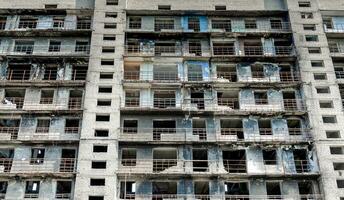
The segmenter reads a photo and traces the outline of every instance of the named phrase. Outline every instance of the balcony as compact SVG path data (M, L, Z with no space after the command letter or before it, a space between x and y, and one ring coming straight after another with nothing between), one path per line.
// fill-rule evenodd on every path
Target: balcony
M216 20L212 20L211 24L212 28L211 27L211 32L223 32L244 33L276 33L291 32L290 22L273 22L261 24L257 25L256 23L252 23L246 22L244 28L241 24L239 25L235 24L235 23L232 25L230 20L222 20L218 19Z
M28 31L37 30L42 31L46 30L63 31L70 31L74 30L81 31L90 31L92 27L92 25L91 20L79 20L75 21L65 20L55 19L52 21L43 21L32 19L21 19L17 25L13 28L6 29L6 20L1 20L0 23L0 30L13 31Z
M18 137L19 127L0 127L0 140L3 141L12 140L16 140Z
M7 48L3 48L0 52L0 55L6 55L15 56L19 55L24 56L28 55L33 56L31 55L38 56L88 56L90 48L90 46L88 45L67 45L55 46L43 45L23 44L16 44L11 50L7 50ZM54 51L51 50L54 49Z
M66 174L75 173L76 171L76 159L74 158L62 158L53 160L49 160L39 159L39 161L36 159L30 159L24 160L26 159L17 160L9 158L1 158L0 161L0 174L5 174L9 175L14 174L37 174L42 173L40 174L49 173L53 173L57 175L60 174Z
M169 143L178 142L230 142L253 143L297 143L308 142L312 140L310 129L304 128L299 128L277 129L273 130L264 128L260 129L260 134L250 134L251 132L255 132L255 130L245 130L242 128L232 128L222 127L218 130L206 128L148 128L126 127L120 128L119 139L120 141L143 142L171 142Z
M16 69L15 67L11 67L13 68L7 70L6 81L15 82L42 82L51 81L49 82L56 81L54 82L62 81L66 81L64 82L71 81L80 81L85 80L87 72L87 70L81 69L75 69L72 71L72 75L69 80L64 79L60 79L57 74L57 69L44 69L44 73L42 78L35 78L31 77L31 74L32 70L30 69Z
M171 109L181 109L180 106L180 102L174 98L154 98L154 100L152 101L140 101L140 98L136 97L128 97L124 99L126 100L125 101L123 106L122 104L122 108L150 109L168 110Z
M6 98L6 100L0 104L0 110L6 110L11 111L15 110L30 111L49 111L62 110L77 111L82 109L82 98L74 98L62 99L46 98L42 98L38 101L30 100L25 100L24 102L24 98L20 97L15 97L17 98Z
M119 198L122 200L123 199L134 199L157 200L163 200L167 199L180 200L188 199L197 200L268 200L283 200L281 199L289 200L293 199L294 200L325 200L323 196L320 194L305 194L307 195L302 194L280 195L253 195L255 194L247 195L229 195L225 194L211 195L189 194L125 194L123 198Z
M328 27L327 24L324 24L324 29L326 33L344 33L344 24L332 24L331 27Z
M336 57L343 57L344 55L344 46L342 44L334 43L330 44L332 43L329 41L330 45L329 43L329 47L331 55L331 56Z
M178 76L178 72L174 71L124 71L124 81L129 82L141 82L145 81L158 82L179 82L180 80L180 78Z
M120 159L118 173L123 174L153 174L151 175L162 174L202 174L231 175L239 174L244 175L255 175L259 176L272 175L282 176L295 175L317 175L319 172L313 169L314 166L307 160L295 160L289 161L285 160L281 161L277 160L260 161L240 160L225 160L221 161L217 160L190 160L168 159Z

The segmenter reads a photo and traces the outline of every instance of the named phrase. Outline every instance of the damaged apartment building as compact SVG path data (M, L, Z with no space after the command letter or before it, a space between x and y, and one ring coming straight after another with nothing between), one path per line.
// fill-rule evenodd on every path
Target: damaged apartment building
M29 199L52 200L236 200L344 200L344 195L344 147L341 139L342 131L344 87L344 5L338 0L146 0L11 0L1 0L0 10L0 199L14 200Z

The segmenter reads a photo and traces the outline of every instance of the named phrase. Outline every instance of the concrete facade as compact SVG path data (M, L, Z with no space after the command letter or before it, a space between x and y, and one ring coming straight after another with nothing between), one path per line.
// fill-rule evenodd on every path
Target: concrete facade
M344 200L344 165L342 140L344 65L344 4L339 0L230 0L193 0L189 2L178 0L64 0L10 1L4 0L0 6L0 199L40 199L111 200L124 199L151 200L239 200L288 199Z

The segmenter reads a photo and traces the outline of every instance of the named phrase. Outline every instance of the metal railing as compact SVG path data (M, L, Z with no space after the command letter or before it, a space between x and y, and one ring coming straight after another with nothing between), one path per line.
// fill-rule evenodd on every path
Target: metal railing
M24 97L6 97L0 104L0 108L3 106L12 106L9 108L13 109L24 110L30 110L34 109L45 110L55 109L62 110L60 109L67 110L78 110L82 109L83 102L81 97L73 97L66 99L56 99L48 97L49 98L42 98L41 97L39 101L24 101ZM2 108L5 109L7 108Z
M22 160L17 160L10 158L0 158L0 174L3 173L10 173L8 174L15 173L71 173L76 172L76 159L74 158L63 158L52 160L47 160L42 158Z
M218 130L207 128L148 128L126 127L121 127L119 135L119 140L124 141L134 141L138 142L149 141L156 141L173 142L177 141L182 142L200 142L204 141L211 142L226 142L230 141L237 142L252 142L256 143L263 142L278 142L282 143L305 142L310 141L313 139L310 132L310 129L304 128L271 129L248 130L244 130L243 128L227 128L223 127ZM261 134L257 134L258 131Z
M123 194L125 195L119 198L120 199L129 199L162 200L184 200L188 199L193 200L279 200L283 199L288 200L324 200L324 199L323 195L319 194L301 194L279 195L257 195L253 194L249 195L241 195L219 194L214 195L202 194L179 194L175 193L177 194Z
M174 71L124 71L124 80L129 81L149 80L153 81L172 82L179 81L178 74L178 72Z
M79 20L75 21L63 20L56 20L54 19L53 21L49 21L29 20L20 20L18 24L15 28L8 29L8 30L35 29L43 30L47 29L60 30L89 30L93 27L92 26L91 20ZM5 21L0 21L0 30L4 30L5 29L6 21L4 20Z
M332 33L340 33L344 32L344 24L333 24L331 28L327 28L327 26L328 25L324 24L324 28L325 32Z
M255 174L276 174L280 175L295 174L300 174L319 173L308 160L272 160L254 161L254 163L259 169L258 173L255 166L253 169L249 164L253 161L246 160L225 159L221 161L219 160L192 160L170 159L120 159L118 173L149 173L153 174L158 173L174 174L183 173L202 173L225 174L235 173L252 175Z
M336 43L337 44L329 45L330 53L335 54L343 54L344 52L344 46L340 44Z
M176 108L186 110L197 110L220 111L228 111L232 110L239 111L264 111L268 112L281 111L294 112L298 111L302 112L306 111L306 106L302 99L283 99L280 101L274 101L266 99L242 100L237 99L239 98L217 98L217 103L215 99L197 98L192 98L184 99L180 101L175 98L155 98L152 100L141 101L139 97L126 97L122 107L131 108L152 108L161 109Z
M33 55L41 54L48 55L88 55L90 50L90 46L88 45L60 45L62 46L56 45L52 46L46 45L23 44L22 44L16 44L12 50L7 50L7 48L3 48L0 52L0 54L15 54L13 55L21 54L28 55L26 54Z
M203 81L208 80L203 77L202 72L189 72L186 78L178 78L178 71L124 71L124 81L139 81L174 82L182 81L184 82ZM292 83L300 81L300 76L295 72L280 72L279 75L273 76L267 76L262 72L254 72L249 76L238 76L236 72L220 72L222 71L216 73L216 75L210 78L209 81L213 80L214 81L218 81L218 79L225 79L231 82L241 82L245 81L252 82L271 82ZM344 72L343 75L344 78Z
M0 127L0 140L16 140L18 136L19 128L20 127Z
M0 30L5 30L6 26L6 20L0 20Z
M57 74L57 69L51 70L49 70L45 69L42 78L35 78L31 77L31 69L26 70L18 69L11 69L7 71L7 73L6 80L11 81L66 81L73 80L71 81L81 80L85 80L86 78L87 70L73 70L71 79L67 80L58 79Z

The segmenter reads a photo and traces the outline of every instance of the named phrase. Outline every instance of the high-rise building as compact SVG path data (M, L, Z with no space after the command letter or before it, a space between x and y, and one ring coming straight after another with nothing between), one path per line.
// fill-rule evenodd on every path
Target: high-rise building
M73 200L257 200L344 200L344 125L343 100L344 92L344 3L340 0L92 0L0 0L0 199L15 200L31 199L48 200L66 199Z

